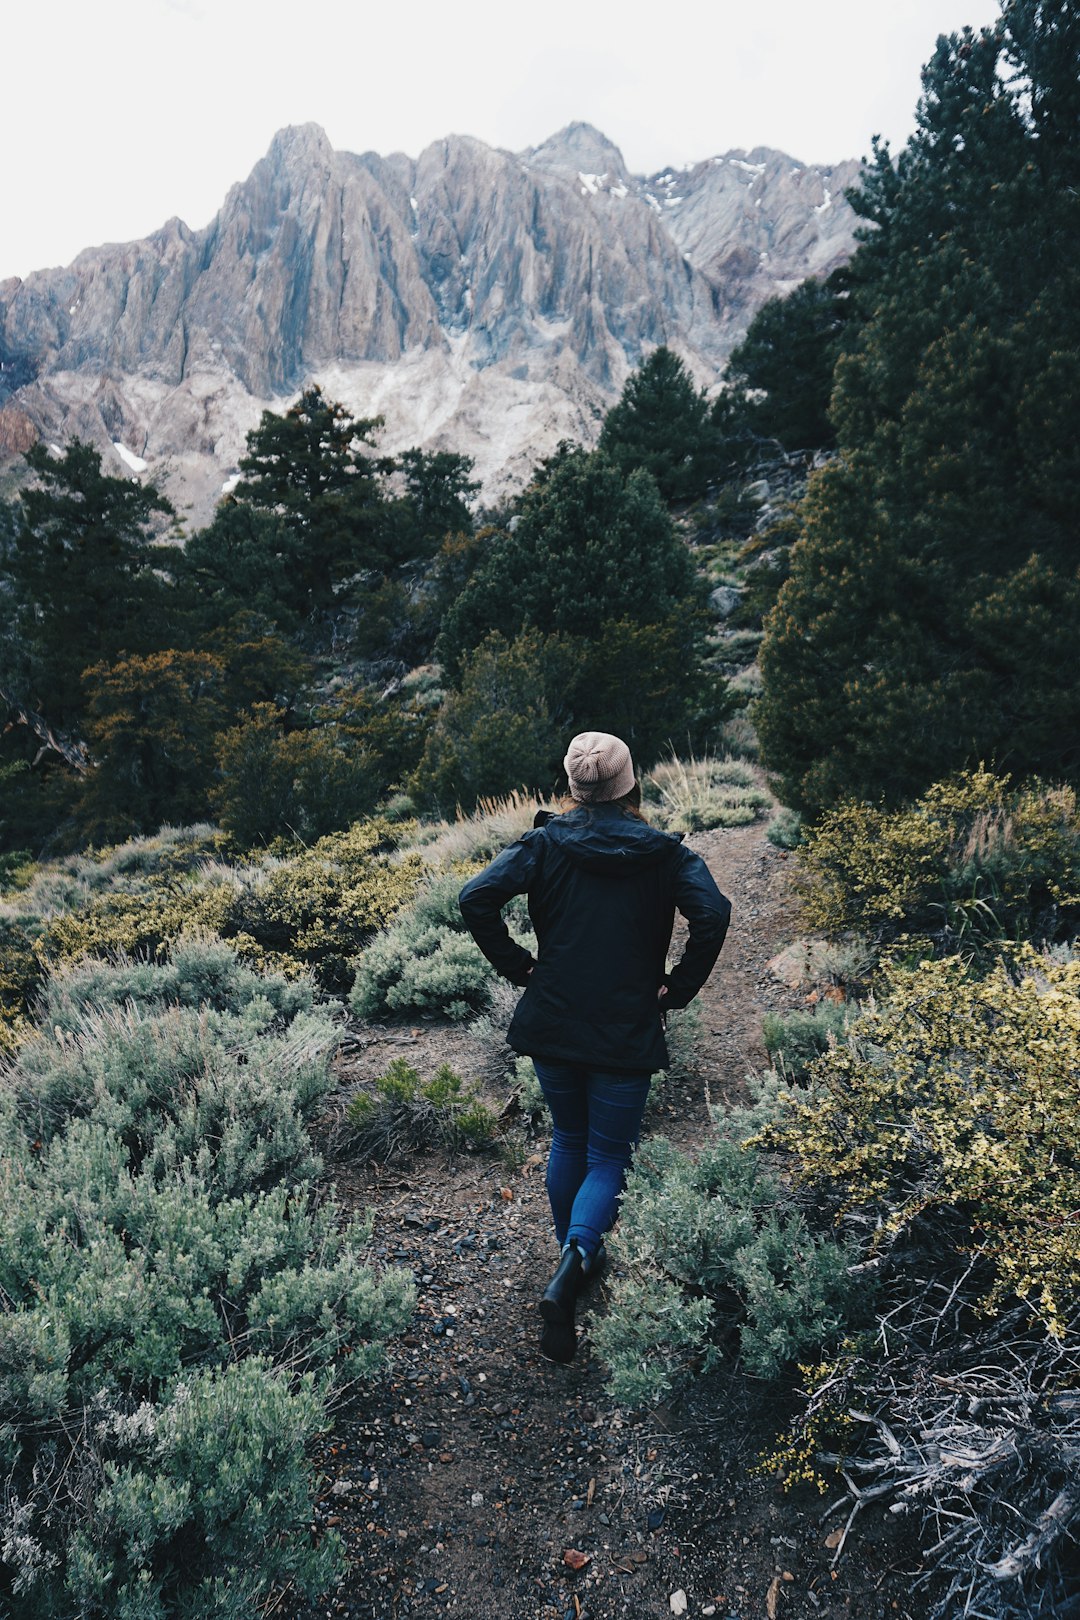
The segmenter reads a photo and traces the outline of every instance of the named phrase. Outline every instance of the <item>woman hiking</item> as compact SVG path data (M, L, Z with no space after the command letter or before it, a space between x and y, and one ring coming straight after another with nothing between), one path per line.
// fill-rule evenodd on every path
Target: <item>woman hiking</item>
M727 932L731 905L718 889L704 861L675 836L653 829L640 814L640 790L627 744L611 734L585 731L572 739L564 761L571 802L560 814L538 813L536 825L464 886L459 901L463 917L482 952L502 976L525 989L508 1030L509 1046L531 1057L553 1122L546 1183L561 1260L540 1301L541 1351L549 1360L569 1362L576 1350L575 1303L582 1288L600 1274L606 1257L602 1238L613 1224L643 1116L651 1074L668 1065L663 1017L691 1002L711 972ZM500 911L513 896L525 892L538 946L536 959L511 938ZM689 935L683 956L669 974L664 968L676 908L689 921Z

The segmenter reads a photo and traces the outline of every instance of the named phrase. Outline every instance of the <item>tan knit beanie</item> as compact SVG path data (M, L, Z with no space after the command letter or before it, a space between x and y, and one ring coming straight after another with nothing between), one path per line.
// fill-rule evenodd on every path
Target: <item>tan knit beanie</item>
M634 768L628 745L613 734L589 731L575 736L571 742L564 760L571 795L575 800L585 803L608 802L622 797L633 788L635 780Z

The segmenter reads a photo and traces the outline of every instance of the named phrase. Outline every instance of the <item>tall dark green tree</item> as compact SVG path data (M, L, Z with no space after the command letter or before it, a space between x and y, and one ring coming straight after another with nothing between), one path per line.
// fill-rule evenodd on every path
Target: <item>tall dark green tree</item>
M627 381L619 401L607 412L597 448L624 474L640 469L650 472L666 502L700 495L715 470L715 435L704 391L697 389L683 362L670 350L662 346L649 355Z
M326 399L318 387L312 384L283 416L265 411L258 426L248 436L247 454L239 461L243 478L233 492L233 502L282 519L292 533L287 572L292 592L289 607L302 615L319 614L333 606L343 583L364 570L383 571L392 561L381 479L394 465L389 459L373 455L382 418L356 419L341 404ZM276 531L265 527L257 537L268 549L268 560L275 569L281 548Z
M564 447L524 495L511 531L494 537L468 584L446 614L437 651L453 677L464 655L494 629L511 639L525 628L590 636L608 619L656 625L681 612L689 624L700 604L691 559L676 532L653 478L642 469L625 475L603 454Z
M811 277L786 296L769 299L754 316L743 342L733 350L725 374L729 391L713 418L719 430L730 435L733 427L743 428L758 440L776 440L786 452L827 448L836 442L829 414L833 375L850 304L841 275L823 282Z
M35 445L25 457L37 480L21 494L21 517L8 544L8 571L13 615L20 643L22 701L43 713L57 727L76 725L84 710L83 671L92 664L151 647L162 629L163 589L153 567L161 558L153 543L155 518L172 516L172 505L153 486L103 473L99 451L77 439L57 458L42 444Z
M940 39L924 75L915 133L895 163L881 144L855 206L873 226L848 270L853 314L835 370L832 411L842 455L811 482L789 580L768 623L761 658L766 688L757 713L765 756L789 801L813 813L846 794L897 799L921 791L933 777L982 759L1013 771L1076 775L1080 766L1080 682L1061 650L1080 641L1080 461L1074 425L1080 414L1080 186L1076 185L1080 126L1080 13L1072 3L1009 0L996 27Z
M227 496L218 506L209 525L190 536L173 565L178 582L185 586L195 622L213 626L225 622L235 611L255 611L276 622L285 632L298 629L308 594L297 582L303 567L304 536L284 515Z
M563 445L540 469L506 530L491 534L464 589L446 614L437 649L452 689L433 729L412 786L421 797L444 805L523 785L551 789L559 767L558 739L577 729L611 729L626 737L641 765L651 764L667 744L707 746L730 706L725 684L706 669L702 658L708 620L691 559L650 474L640 468L626 476L602 454Z
M446 451L428 452L415 448L406 450L397 457L397 465L404 476L406 494L404 502L404 532L399 543L405 561L431 558L449 535L471 532L473 520L468 502L479 492L480 484L470 478L474 462L465 455Z

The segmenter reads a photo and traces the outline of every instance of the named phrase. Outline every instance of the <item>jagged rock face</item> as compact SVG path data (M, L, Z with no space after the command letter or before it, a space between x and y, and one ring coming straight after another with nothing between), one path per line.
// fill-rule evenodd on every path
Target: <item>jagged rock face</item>
M630 176L617 148L589 125L574 124L537 148L515 155L463 136L436 142L418 157L338 154L315 125L281 131L247 180L232 188L212 225L196 233L175 219L144 241L85 250L69 267L0 283L0 456L21 450L32 432L57 441L75 434L143 457L198 522L206 517L262 408L279 408L312 378L361 414L385 413L389 451L415 443L471 453L489 493L521 476L563 436L590 442L630 370L658 343L680 351L703 384L717 381L727 355L764 299L840 262L851 252L855 220L842 194L859 172L854 163L823 171L763 149L645 178Z

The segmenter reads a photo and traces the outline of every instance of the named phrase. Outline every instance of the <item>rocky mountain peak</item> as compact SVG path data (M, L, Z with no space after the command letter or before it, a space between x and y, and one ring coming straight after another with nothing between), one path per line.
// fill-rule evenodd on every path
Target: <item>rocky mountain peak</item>
M557 172L564 171L608 177L609 182L619 183L630 179L621 150L601 132L589 123L578 121L569 124L535 148L531 148L520 155L532 166Z
M323 128L316 122L308 122L300 125L285 126L274 135L264 161L278 170L333 162L334 150Z
M40 436L56 444L77 434L99 445L111 470L130 470L134 455L202 522L226 483L263 408L281 409L308 383L315 380L359 416L385 415L388 453L413 445L469 453L489 496L518 481L563 437L590 443L631 369L660 344L679 352L701 384L717 385L727 356L764 299L841 263L851 252L856 221L843 196L859 165L809 166L767 149L729 154L647 177L628 174L620 149L592 125L575 121L526 153L514 154L467 136L447 136L414 157L336 152L318 123L284 128L205 230L193 231L175 218L144 241L87 249L70 266L0 283L0 462Z

